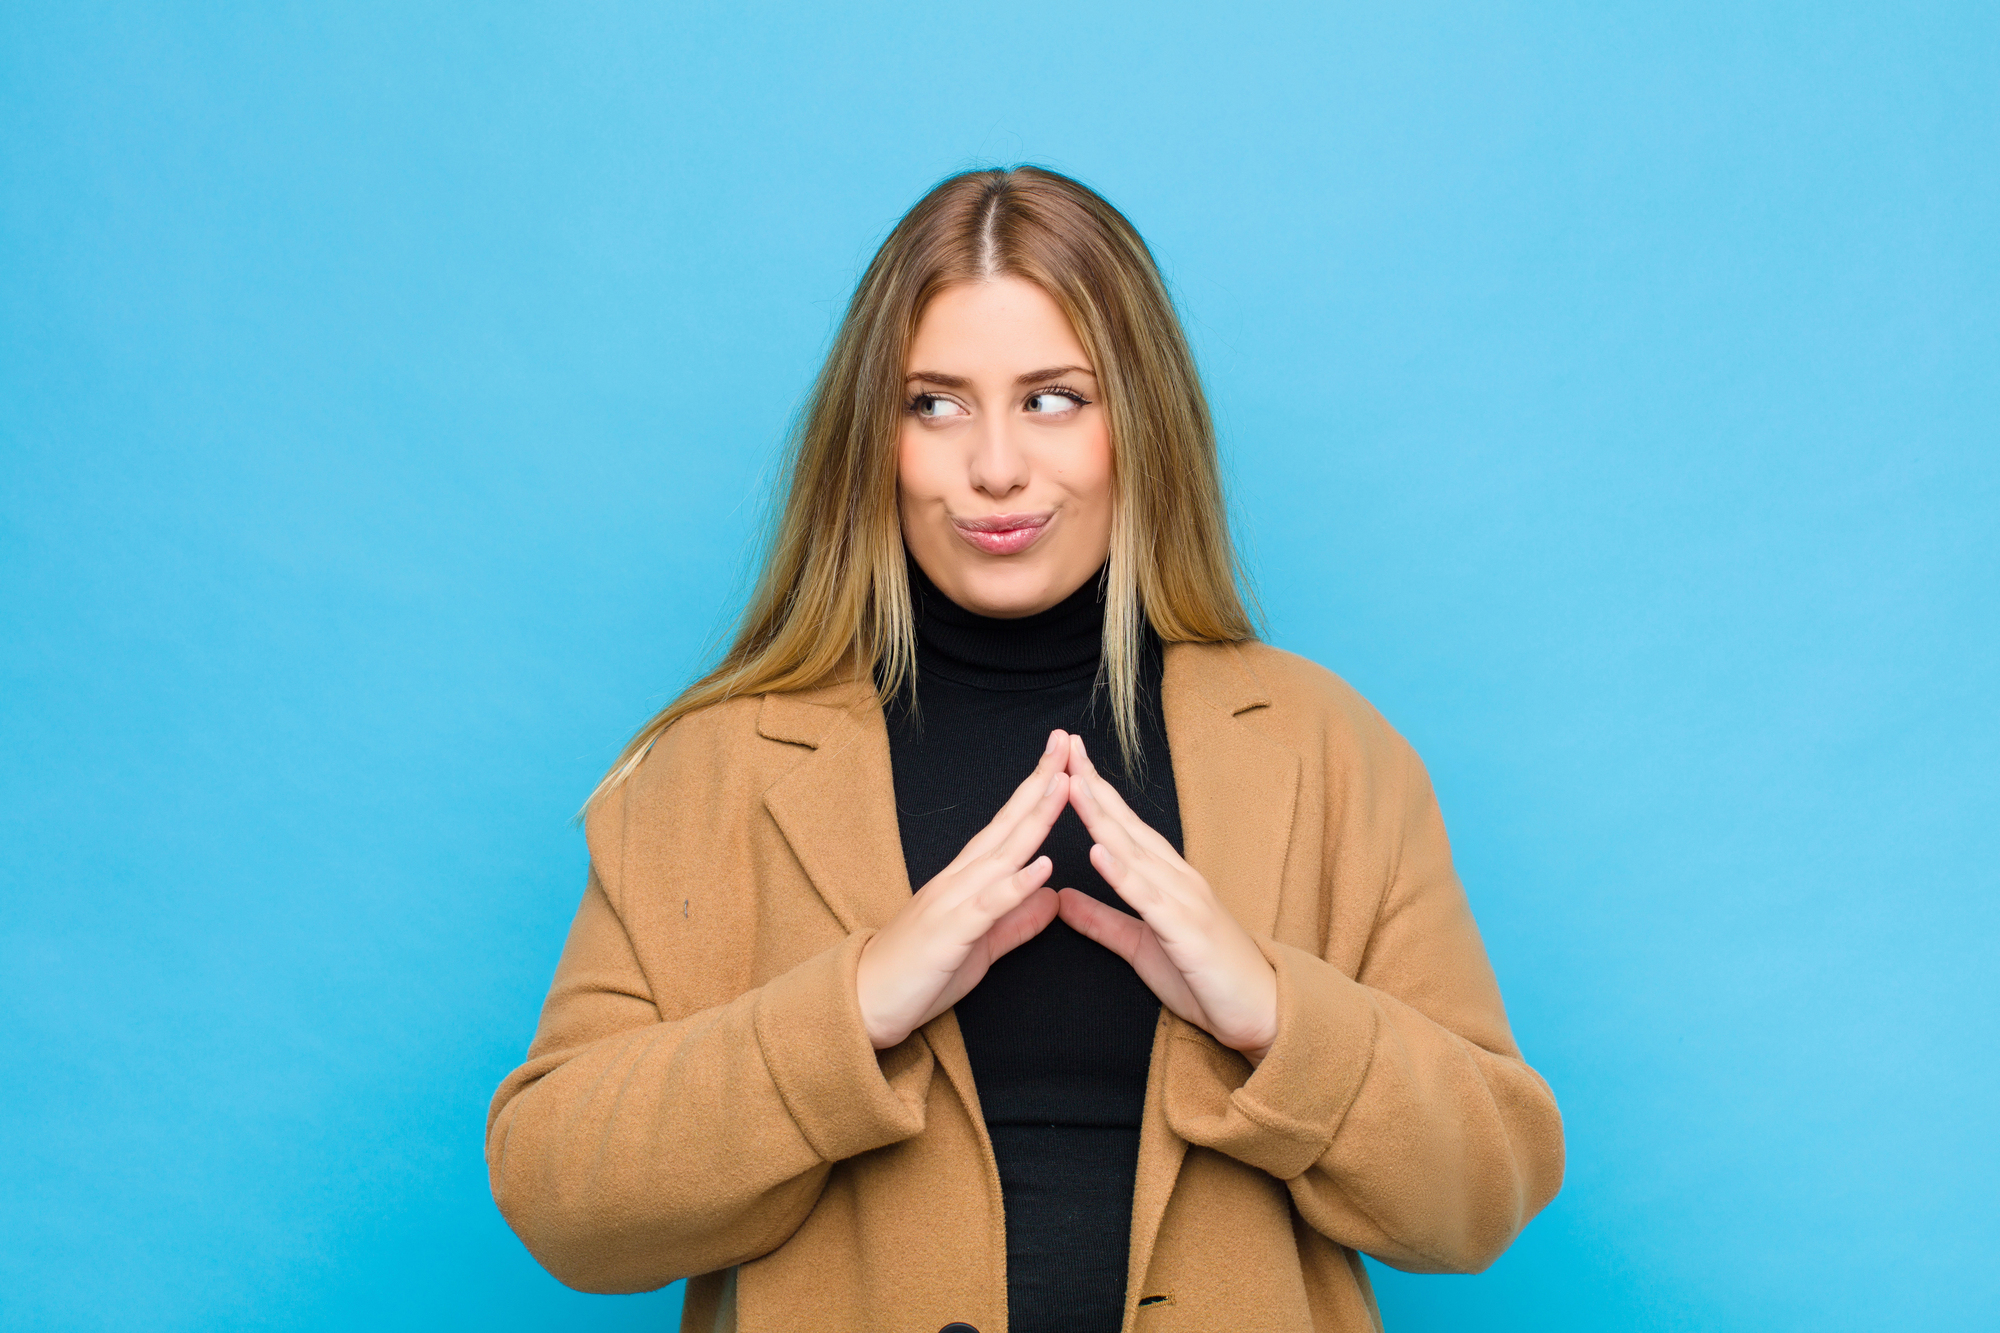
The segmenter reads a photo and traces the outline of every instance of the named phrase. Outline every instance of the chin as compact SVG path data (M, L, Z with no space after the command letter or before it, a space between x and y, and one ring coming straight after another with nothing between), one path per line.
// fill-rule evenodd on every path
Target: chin
M1017 565L1003 561L976 565L960 570L957 582L965 597L967 610L997 618L1017 618L1032 614L1053 605L1067 595L1068 589L1060 587L1059 571L1041 562L1031 565Z

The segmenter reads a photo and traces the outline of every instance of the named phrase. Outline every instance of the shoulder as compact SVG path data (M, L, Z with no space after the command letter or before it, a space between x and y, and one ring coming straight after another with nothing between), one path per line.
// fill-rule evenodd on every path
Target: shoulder
M679 718L654 740L633 770L621 783L599 796L585 815L585 833L594 867L613 898L631 843L657 839L665 826L681 814L690 795L700 802L701 777L729 764L729 758L755 737L755 720L761 699L749 697L713 704Z
M873 695L846 685L804 691L743 696L702 707L674 721L653 743L631 774L591 806L584 823L593 864L613 897L623 866L637 857L648 860L692 837L714 842L753 819L764 793L802 760L845 717Z
M1330 669L1298 654L1258 641L1223 644L1183 644L1174 646L1193 670L1187 672L1202 693L1302 755L1320 752L1330 762L1387 771L1397 770L1414 757L1407 742L1360 692Z
M1360 692L1334 672L1298 654L1257 642L1206 646L1189 660L1204 667L1183 677L1213 687L1235 675L1237 698L1231 710L1239 723L1298 760L1311 819L1324 821L1327 855L1379 865L1385 884L1392 878L1412 837L1443 831L1429 777L1413 747ZM1206 691L1211 702L1219 702L1218 693Z

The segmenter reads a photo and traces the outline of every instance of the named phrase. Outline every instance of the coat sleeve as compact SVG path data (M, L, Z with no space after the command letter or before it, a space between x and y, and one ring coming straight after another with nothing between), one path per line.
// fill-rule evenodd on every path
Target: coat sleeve
M1165 1089L1169 1123L1187 1141L1229 1154L1286 1182L1301 1218L1326 1237L1404 1270L1473 1273L1491 1264L1557 1191L1564 1170L1561 1116L1546 1083L1523 1061L1511 1038L1495 979L1455 872L1433 790L1416 755L1400 743L1399 850L1356 977L1311 952L1260 938L1279 982L1279 1035L1257 1069L1199 1029L1176 1020Z
M661 1014L612 898L594 870L565 947L527 1061L500 1086L488 1115L487 1150L491 1187L502 1213L536 1258L565 1284L593 1292L633 1292L747 1261L774 1250L799 1227L819 1197L832 1163L920 1133L933 1056L918 1037L878 1054L868 1040L859 1010L854 973L861 948L873 932L862 932L726 1003L684 1015Z

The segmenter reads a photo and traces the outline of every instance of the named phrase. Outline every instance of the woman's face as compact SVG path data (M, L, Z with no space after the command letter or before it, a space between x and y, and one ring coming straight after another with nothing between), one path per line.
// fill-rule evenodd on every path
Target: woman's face
M1045 610L1074 592L1104 564L1109 548L1113 500L1113 464L1108 429L1093 368L1066 317L1042 288L1018 278L999 278L948 288L925 307L910 348L898 457L899 509L905 545L927 576L959 606L990 617L1017 618Z

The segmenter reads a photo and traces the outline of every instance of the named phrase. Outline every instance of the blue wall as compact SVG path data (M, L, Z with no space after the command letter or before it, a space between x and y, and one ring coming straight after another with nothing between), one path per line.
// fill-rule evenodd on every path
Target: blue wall
M626 734L695 670L740 593L777 442L872 244L934 177L968 163L1036 159L1081 174L1131 213L1177 283L1218 404L1242 527L1275 639L1345 673L1428 757L1522 1042L1565 1106L1572 1164L1564 1195L1484 1277L1381 1279L1391 1330L1988 1328L2000 1294L1996 709L2000 640L2000 13L1989 4L1707 3L1045 7L19 4L0 13L0 996L11 1062L0 1114L0 1324L16 1329L671 1328L678 1297L584 1298L541 1274L492 1210L479 1149L486 1098L522 1052L582 881L583 847L567 819Z

